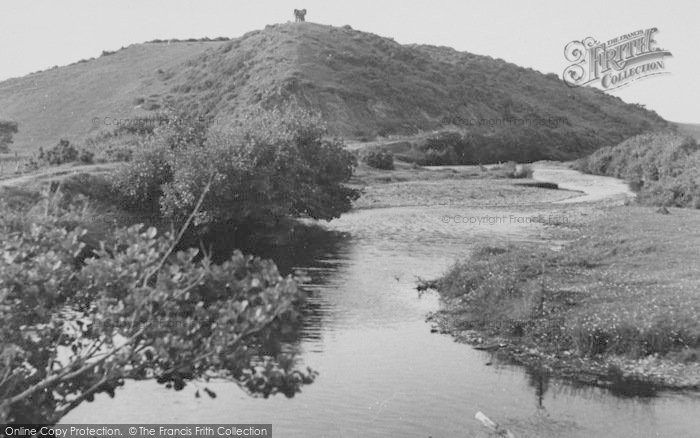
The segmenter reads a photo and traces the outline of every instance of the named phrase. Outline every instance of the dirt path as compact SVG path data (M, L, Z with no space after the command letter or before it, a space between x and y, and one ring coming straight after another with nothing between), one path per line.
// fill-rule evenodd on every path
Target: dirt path
M43 169L39 171L18 176L14 176L0 180L0 187L16 187L28 185L32 183L65 178L66 176L84 173L103 173L110 172L119 167L120 163L108 163L106 164L80 165L65 165Z

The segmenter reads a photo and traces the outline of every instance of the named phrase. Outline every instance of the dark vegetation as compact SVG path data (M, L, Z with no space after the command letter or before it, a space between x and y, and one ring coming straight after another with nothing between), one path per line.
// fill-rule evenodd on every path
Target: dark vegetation
M5 153L9 152L9 147L13 142L13 135L18 132L18 124L13 121L4 120L0 120L0 153Z
M138 226L115 230L110 238L94 248L85 245L86 230L80 224L85 218L85 205L63 202L60 190L42 195L37 203L11 201L11 196L3 197L0 221L1 246L4 256L0 263L0 283L3 323L0 327L2 353L0 391L0 420L5 423L51 424L100 392L113 396L126 379L153 379L178 391L191 381L217 376L233 381L250 393L266 396L280 392L290 397L313 379L314 373L297 371L289 354L283 354L271 339L274 332L294 330L298 304L303 298L294 278L281 278L274 264L236 252L225 262L217 266L194 250L173 253L178 237Z
M45 187L42 193L5 189L0 194L0 239L4 256L0 260L0 306L4 319L0 329L2 356L0 363L0 423L54 423L77 406L103 392L113 396L126 379L151 379L179 391L189 382L218 377L231 380L250 394L266 396L281 393L291 397L314 379L315 371L297 369L294 347L281 340L293 340L299 325L299 307L304 298L296 278L281 277L274 263L236 252L216 264L208 253L182 245L182 239L203 224L260 227L298 216L330 219L349 209L358 192L345 186L357 161L338 141L326 139L319 118L297 108L289 107L256 113L234 132L202 129L199 117L180 117L158 127L142 140L144 146L111 182L88 174ZM105 205L130 204L136 217L162 213L179 233L164 234L143 226L94 228L105 214ZM79 157L78 151L64 140L49 155L66 161ZM204 393L216 395L205 386Z
M554 190L558 190L558 184L549 182L537 181L532 182L518 183L517 185L521 186L530 187L540 188Z
M700 208L700 148L695 139L673 132L666 132L633 137L613 147L605 147L576 162L575 167L584 172L621 178L630 182L630 186L638 193L638 200L644 204L696 208Z
M262 227L273 226L285 217L310 217L316 219L331 219L350 209L352 201L359 196L359 192L344 185L350 178L357 159L344 149L341 142L327 139L318 117L294 107L279 110L255 112L237 130L204 132L195 124L174 122L150 137L144 149L137 152L130 163L114 176L114 186L122 198L121 204L140 211L160 212L165 217L183 220L193 208L203 189L211 181L211 196L204 200L195 224L227 224L235 227L253 223Z
M519 129L504 127L493 132L486 129L478 129L455 131L441 131L415 143L413 156L409 155L402 158L424 165L465 165L495 163L505 161L532 162L544 159L566 159L566 154L557 152L557 146L565 142L561 135L553 131L529 129L525 128ZM595 142L591 141L584 148L595 149Z
M45 151L41 148L36 158L41 162L45 162L51 165L58 165L78 161L84 164L89 164L93 163L94 153L86 149L82 148L80 150L75 147L67 140L61 139L55 146Z
M371 167L382 170L394 170L394 158L391 152L384 151L378 150L380 151L368 151L361 154L361 161Z

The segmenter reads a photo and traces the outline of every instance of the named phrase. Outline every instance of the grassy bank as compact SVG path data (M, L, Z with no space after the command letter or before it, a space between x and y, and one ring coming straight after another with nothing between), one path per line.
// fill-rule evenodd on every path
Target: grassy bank
M631 382L678 388L700 388L700 281L697 277L698 247L700 240L700 215L690 210L674 209L670 215L661 215L646 207L600 207L594 209L575 226L559 227L552 234L570 242L558 251L545 244L519 247L483 248L476 250L468 261L456 264L442 277L430 285L438 290L445 303L445 309L431 317L445 329L462 340L498 350L518 362L543 368L555 374L602 386L614 386Z

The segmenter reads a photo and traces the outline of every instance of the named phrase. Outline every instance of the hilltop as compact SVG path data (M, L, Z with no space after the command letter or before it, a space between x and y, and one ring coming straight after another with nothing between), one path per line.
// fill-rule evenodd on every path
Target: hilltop
M233 40L168 43L158 42L135 45L96 59L0 82L0 118L15 120L21 125L12 148L25 154L56 143L61 136L75 142L113 126L105 126L104 119L142 116L167 105L179 105L211 115L219 123L234 123L254 105L270 106L294 98L300 105L321 111L331 134L362 140L395 134L411 134L445 128L477 130L487 137L509 139L507 144L524 150L519 159L568 159L582 156L600 147L610 145L637 134L666 127L667 123L653 112L590 88L569 88L553 74L545 74L500 60L436 46L402 45L391 39L351 29L308 23L271 25ZM552 126L534 125L523 120L557 120ZM473 126L484 121L496 122L495 126Z

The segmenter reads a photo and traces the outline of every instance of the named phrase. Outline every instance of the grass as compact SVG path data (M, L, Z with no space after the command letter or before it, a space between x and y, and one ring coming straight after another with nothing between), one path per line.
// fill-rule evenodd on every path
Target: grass
M26 166L29 162L30 158L25 156L5 155L0 155L0 179L16 176L24 172Z
M568 88L561 80L500 60L441 47L399 44L391 39L364 32L312 23L273 25L229 41L202 41L173 44L136 44L96 59L0 82L0 105L4 117L17 121L20 126L12 150L30 153L42 146L46 148L64 137L76 145L102 129L113 128L114 119L139 117L169 101L205 113L223 124L233 124L255 104L271 107L293 98L303 106L321 112L332 135L370 139L397 134L415 134L454 125L465 127L461 121L545 118L565 118L569 124L525 127L501 124L486 128L481 139L502 145L512 156L503 159L526 161L522 156L566 159L580 156L596 148L648 130L664 127L667 123L653 113L591 88Z
M363 189L363 194L355 203L355 208L373 208L423 205L446 206L520 206L560 200L570 197L571 192L556 190L535 190L525 183L539 184L530 180L508 178L507 173L502 167L494 166L489 168L482 166L460 166L459 170L448 168L429 169L400 161L395 161L395 170L378 170L364 164L359 165L351 181L352 186Z
M122 209L109 181L109 176L114 166L94 166L89 173L73 173L59 174L48 177L37 176L26 184L19 186L0 187L0 209L9 219L16 218L12 223L30 224L43 215L50 204L59 203L64 208L77 211L79 219L72 219L67 223L71 228L79 226L87 231L81 239L88 249L98 247L100 241L109 242L113 239L115 228L127 227L140 223L166 230L171 229L168 221L152 214L128 212Z
M698 249L700 242L700 215L690 210L673 209L672 215L661 215L646 207L613 207L596 211L594 219L577 229L561 231L571 240L560 252L543 245L527 245L477 249L469 260L455 264L446 274L431 284L448 304L446 312L453 330L478 330L493 336L506 338L515 344L557 355L564 353L583 358L622 361L628 372L640 374L642 378L664 378L664 367L653 369L658 376L639 371L634 365L651 357L663 359L666 364L697 362L700 349L700 280L697 275ZM693 376L675 376L674 379L696 379L693 384L700 385L700 374Z
M159 100L167 97L170 83L157 73L158 69L170 70L211 48L225 43L220 41L168 44L144 44L132 45L113 54L85 62L34 73L0 82L0 106L5 116L19 123L19 132L15 135L11 150L28 156L43 146L44 150L56 144L60 138L65 138L78 145L88 137L102 130L111 130L115 119L128 118L149 113L135 105L136 99L153 97Z

